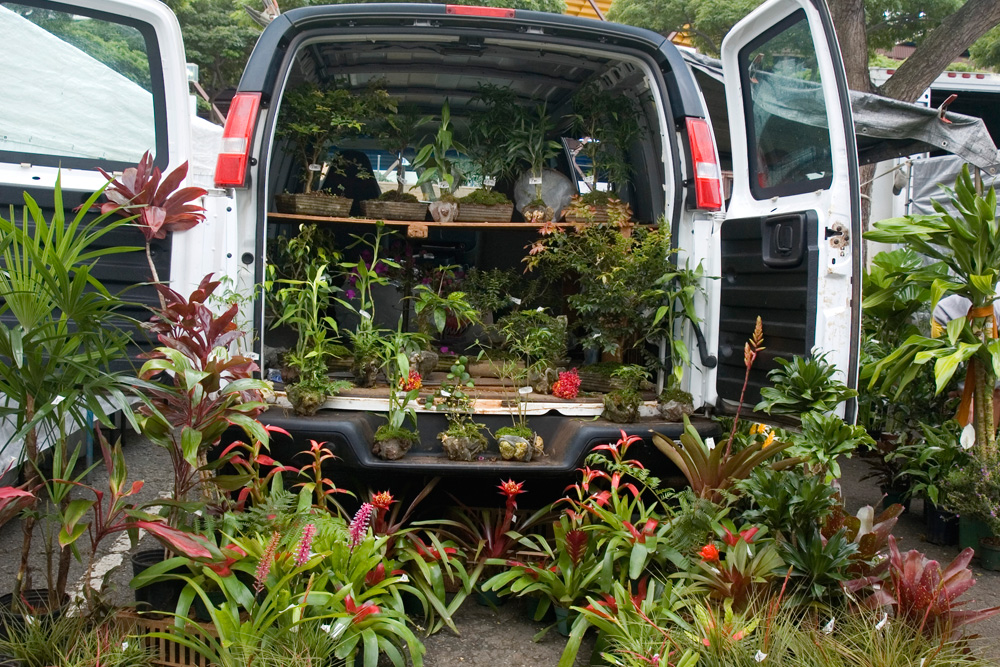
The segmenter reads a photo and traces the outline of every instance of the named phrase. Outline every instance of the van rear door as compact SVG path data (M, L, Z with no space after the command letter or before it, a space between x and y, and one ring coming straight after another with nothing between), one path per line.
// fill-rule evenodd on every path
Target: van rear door
M821 352L840 369L842 381L856 387L860 317L860 202L857 155L846 79L830 15L824 0L770 0L736 25L723 42L722 55L733 157L733 188L725 219L716 234L721 257L715 316L718 327L717 405L723 412L735 409L744 383L744 344L753 332L756 318L762 317L765 351L759 356L750 375L745 401L750 408L759 400L759 391L776 357L804 356ZM846 419L854 420L854 403L840 408Z

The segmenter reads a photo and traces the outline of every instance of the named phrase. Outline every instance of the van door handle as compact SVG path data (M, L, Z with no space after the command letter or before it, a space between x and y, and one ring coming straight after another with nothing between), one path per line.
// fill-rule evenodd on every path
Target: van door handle
M807 222L810 212L801 212L762 218L761 223L762 259L765 266L777 269L788 269L798 267L802 262L805 254Z

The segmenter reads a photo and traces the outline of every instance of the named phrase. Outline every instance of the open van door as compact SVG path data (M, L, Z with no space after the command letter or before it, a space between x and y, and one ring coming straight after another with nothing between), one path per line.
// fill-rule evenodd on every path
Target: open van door
M721 256L717 320L719 332L717 383L719 410L734 411L744 382L744 344L753 332L756 318L762 317L765 351L759 356L751 373L744 403L750 408L757 402L768 371L776 367L773 358L822 353L840 369L840 379L856 388L860 321L860 202L857 154L847 83L832 22L824 0L770 0L736 25L723 42L722 55L733 157L733 194L718 235ZM856 409L853 402L840 408L842 416L853 421Z

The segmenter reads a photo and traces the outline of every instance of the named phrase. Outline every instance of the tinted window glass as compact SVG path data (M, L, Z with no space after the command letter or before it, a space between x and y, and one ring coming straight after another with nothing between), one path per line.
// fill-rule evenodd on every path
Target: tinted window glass
M57 9L58 5L0 2L0 62L4 63L0 76L0 153L21 155L20 161L50 165L52 157L84 160L80 165L138 161L144 151L156 149L155 90L162 89L157 72L151 73L150 54L155 51L155 39L146 31L106 15L85 16Z
M806 18L801 9L744 48L739 57L747 121L751 175L751 191L756 198L765 199L773 196L803 193L828 188L832 180L832 158L829 125L818 62Z

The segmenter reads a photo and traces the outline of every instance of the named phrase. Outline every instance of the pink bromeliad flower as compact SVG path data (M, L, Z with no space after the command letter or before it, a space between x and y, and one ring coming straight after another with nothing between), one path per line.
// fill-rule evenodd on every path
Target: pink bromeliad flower
M295 565L301 567L307 563L311 555L311 545L316 532L316 524L307 524L304 529L296 550Z
M362 504L350 523L349 530L349 546L352 551L366 536L368 527L373 514L374 508L371 503L366 502Z
M276 530L272 535L260 558L255 573L255 581L254 588L258 593L264 590L266 580L270 572L274 559L276 549L280 540L280 535Z

